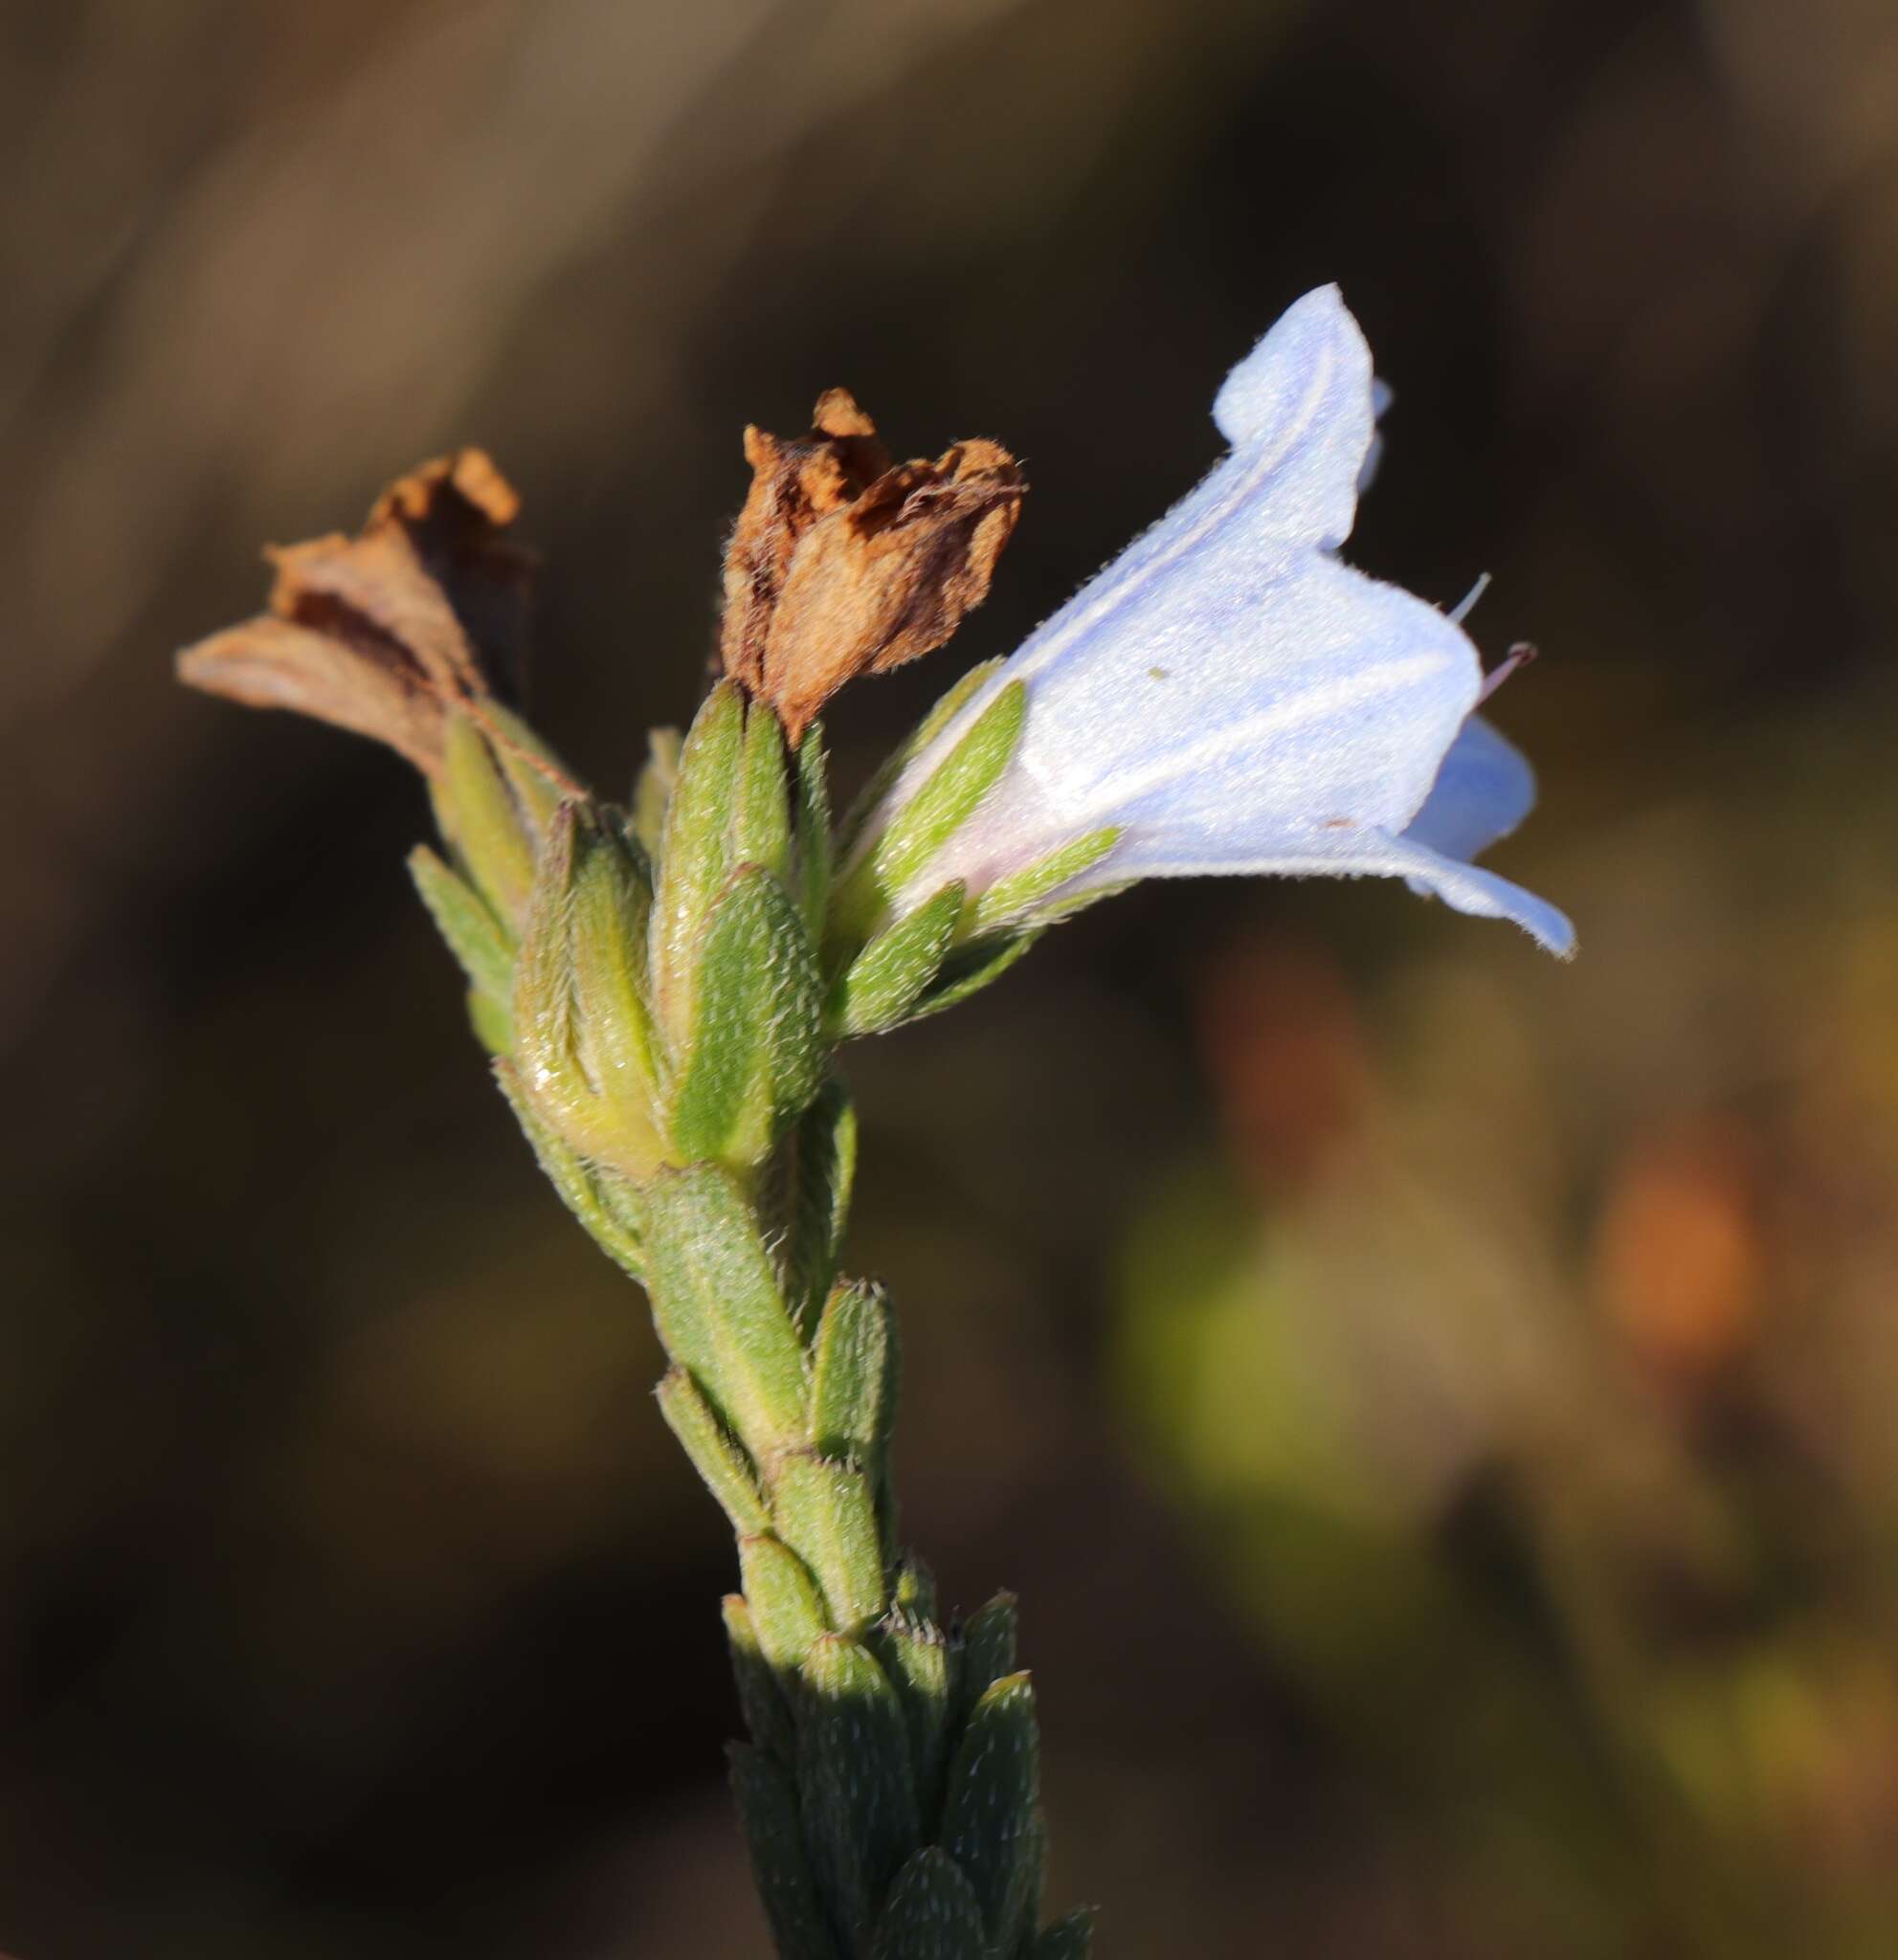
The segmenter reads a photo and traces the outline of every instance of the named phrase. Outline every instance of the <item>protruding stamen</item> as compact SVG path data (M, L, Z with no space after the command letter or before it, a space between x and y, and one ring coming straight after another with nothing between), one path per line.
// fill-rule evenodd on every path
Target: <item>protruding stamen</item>
M1485 677L1478 698L1479 705L1487 701L1512 674L1533 661L1537 657L1537 650L1531 643L1520 642L1511 647L1504 661L1492 672Z
M1491 576L1486 571L1480 575L1466 595L1447 615L1453 623L1461 625L1486 590L1491 581Z

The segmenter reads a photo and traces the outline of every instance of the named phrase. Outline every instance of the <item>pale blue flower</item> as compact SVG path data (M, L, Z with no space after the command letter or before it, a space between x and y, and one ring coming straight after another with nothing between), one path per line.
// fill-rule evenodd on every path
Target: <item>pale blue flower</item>
M1558 909L1467 860L1516 826L1534 801L1533 776L1522 756L1473 711L1485 688L1479 655L1456 620L1407 592L1361 574L1338 560L1373 455L1376 408L1369 348L1334 286L1301 299L1224 381L1213 413L1232 451L1189 495L1023 643L897 779L883 810L899 810L1003 687L1025 682L1028 708L1018 742L994 789L931 856L902 895L902 910L959 877L974 896L1095 831L1117 829L1114 848L1054 897L1147 877L1213 874L1397 876L1465 912L1511 919L1558 955L1574 949L1574 927Z

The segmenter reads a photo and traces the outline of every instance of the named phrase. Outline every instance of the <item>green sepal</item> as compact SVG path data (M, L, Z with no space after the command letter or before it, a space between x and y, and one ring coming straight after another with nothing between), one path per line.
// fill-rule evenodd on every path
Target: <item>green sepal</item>
M1016 680L1003 687L867 848L844 880L831 907L835 927L847 944L866 934L891 900L926 868L928 861L994 787L1015 751L1027 711L1026 684Z
M1004 663L1005 657L999 657L973 666L945 692L904 741L882 763L852 803L837 835L838 855L849 855L864 826L905 768L942 733L955 715Z
M802 1667L803 1693L798 1705L797 1784L808 1855L835 1919L852 1950L866 1947L892 1879L918 1846L920 1828L904 1713L895 1690L867 1647L846 1636L832 1634L815 1640Z
M636 847L622 830L619 813L578 804L574 810L574 860L567 898L576 1038L582 1064L611 1120L616 1159L636 1163L653 1160L658 1150L657 1121L664 1060L657 1051L648 1005L645 942L652 894Z
M817 1580L832 1625L845 1633L860 1633L883 1612L885 1594L881 1534L872 1481L859 1467L809 1452L794 1452L780 1459L772 1471L772 1506L778 1534L799 1554Z
M513 790L485 734L465 712L450 707L444 718L443 766L436 794L436 808L445 835L462 867L500 918L516 922L524 916L534 880L539 836L525 819Z
M831 1076L799 1120L793 1134L789 1228L782 1259L787 1298L802 1338L809 1341L837 1275L854 1182L859 1141L855 1105L841 1078Z
M956 1748L949 1770L940 1838L967 1875L978 1900L988 1939L1004 1952L1014 1952L1038 1901L1042 1849L1038 1817L1038 1746L1033 1690L1027 1674L1018 1672L993 1682L977 1700Z
M494 1058L506 1058L513 1046L513 1023L510 1010L480 992L470 989L465 995L465 1003L472 1032Z
M650 1073L650 1035L633 937L647 902L643 881L611 813L578 801L560 806L547 829L514 969L513 1018L520 1084L528 1092L543 1121L584 1159L642 1178L660 1160Z
M870 1645L902 1697L907 1723L912 1761L927 1836L940 1815L948 1753L952 1693L951 1658L946 1637L932 1621L894 1609L871 1633Z
M652 922L651 966L655 1013L674 1050L683 1047L692 1018L692 988L700 935L710 906L723 891L734 864L730 847L731 821L738 802L744 723L742 701L736 686L726 680L714 688L702 707L684 742L656 859L658 885Z
M1134 888L1141 880L1135 877L1112 882L1092 885L1064 899L1041 904L1037 911L1038 923L1045 924L1065 921L1105 900L1119 896Z
M796 753L793 790L795 854L795 887L800 910L813 945L821 943L828 902L832 861L829 794L821 722L815 722L808 726Z
M1035 911L1039 902L1067 882L1098 864L1117 844L1123 833L1119 826L1109 826L1075 838L1020 870L993 883L969 908L962 928L964 936L973 938ZM1071 904L1055 908L1057 916L1076 907Z
M644 1279L644 1260L636 1230L614 1202L611 1173L596 1172L544 1122L525 1095L516 1067L504 1058L495 1060L494 1074L535 1154L538 1164L564 1202L602 1250L635 1280Z
M762 702L752 702L747 710L738 768L737 801L733 815L731 862L763 866L781 879L790 868L791 828L782 730L775 713Z
M820 1026L820 996L815 962L801 920L778 880L764 867L748 866L737 873L719 901L700 953L689 1040L681 1051L670 1125L674 1152L684 1161L714 1159L744 1168L761 1162L790 1121L811 1102L822 1079L825 1058Z
M759 1892L780 1960L839 1960L839 1950L827 1923L806 1854L796 1789L788 1772L754 1747L734 1743L728 1749L733 1787Z
M974 1892L953 1860L941 1847L926 1846L904 1865L889 1892L871 1949L871 1960L985 1960L987 1949L981 1913Z
M648 758L636 779L631 809L633 829L650 861L657 862L661 849L666 814L679 774L682 738L678 728L664 727L648 731Z
M516 799L518 809L532 835L543 835L559 803L576 792L570 774L535 730L515 712L491 698L482 704L481 714L488 726L489 745Z
M758 1648L771 1667L788 1676L798 1672L815 1642L828 1631L821 1597L810 1570L796 1553L775 1536L760 1535L739 1541L740 1569L745 1597Z
M971 1710L989 1686L1016 1671L1018 1621L1016 1595L1005 1591L997 1593L964 1623L956 1645L957 1708L955 1725L958 1732L965 1726Z
M428 846L418 846L409 855L408 865L415 889L475 992L498 1006L511 1030L513 948L506 935L482 899ZM512 1046L510 1037L501 1052Z
M1091 1908L1083 1908L1072 1913L1041 1931L1028 1949L1030 1960L1086 1960L1090 1949L1095 1914Z
M902 1022L937 976L964 912L965 886L954 880L872 939L832 987L825 1008L825 1031L834 1041L884 1031Z
M949 955L934 986L913 1006L908 1019L919 1019L953 1007L996 980L1023 956L1041 936L1042 926L971 941Z
M884 1290L874 1282L855 1281L837 1285L826 1303L812 1348L810 1438L815 1447L826 1455L871 1463L886 1449L893 1426L896 1378L894 1320Z
M779 1679L760 1645L748 1604L741 1593L728 1593L721 1602L739 1702L751 1740L788 1769L794 1759L794 1728L791 1710Z
M701 1164L682 1170L661 1169L639 1187L640 1233L650 1302L668 1358L686 1369L756 1461L766 1467L779 1451L803 1443L806 1411L803 1347L787 1314L752 1210L733 1177L714 1165Z
M739 1536L769 1533L772 1523L752 1467L742 1447L684 1369L675 1366L662 1378L656 1392L664 1418Z

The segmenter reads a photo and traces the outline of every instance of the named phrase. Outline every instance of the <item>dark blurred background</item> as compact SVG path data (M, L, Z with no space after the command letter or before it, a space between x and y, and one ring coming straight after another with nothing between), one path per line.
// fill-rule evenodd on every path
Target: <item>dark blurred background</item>
M401 869L427 818L415 781L367 744L175 690L171 650L256 609L259 544L351 524L386 478L462 440L493 448L547 553L536 720L602 788L696 702L745 420L793 431L825 385L856 389L904 455L992 434L1026 456L1036 489L994 598L949 652L837 705L836 767L854 780L957 670L1014 642L1213 458L1216 383L1292 297L1337 278L1396 390L1386 466L1351 552L1441 603L1495 574L1471 626L1491 656L1527 635L1546 657L1497 706L1543 768L1543 807L1495 861L1574 911L1575 966L1382 884L1151 886L1066 926L997 991L857 1058L867 1147L854 1258L893 1281L905 1312L904 1515L957 1602L1018 1586L1045 1711L1057 1899L1105 1902L1103 1953L1382 1960L1873 1960L1898 1950L1898 17L1886 0L1526 0L1509 8L1123 0L26 0L0 41L0 409L9 518L0 538L0 1056L7 1117L0 1276L0 1943L26 1958L764 1954L718 1753L737 1723L716 1620L729 1544L647 1399L659 1364L642 1306L543 1188L461 1023L458 987Z

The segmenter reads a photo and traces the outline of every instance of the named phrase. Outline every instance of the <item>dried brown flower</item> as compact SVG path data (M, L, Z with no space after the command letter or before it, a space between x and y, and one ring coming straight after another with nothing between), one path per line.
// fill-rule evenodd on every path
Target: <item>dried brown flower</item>
M292 709L385 742L431 776L441 768L445 707L515 695L525 658L533 556L507 537L520 500L481 450L466 449L421 465L384 491L354 540L336 534L266 552L277 570L267 612L187 648L177 658L178 677L193 686L255 706Z
M999 445L980 439L957 444L932 462L918 459L893 466L869 419L847 391L837 388L818 398L810 434L785 442L753 427L745 432L745 453L754 478L726 552L720 656L725 672L776 709L793 745L829 697L857 675L887 671L943 644L987 593L997 559L1014 529L1026 485L1016 463Z

